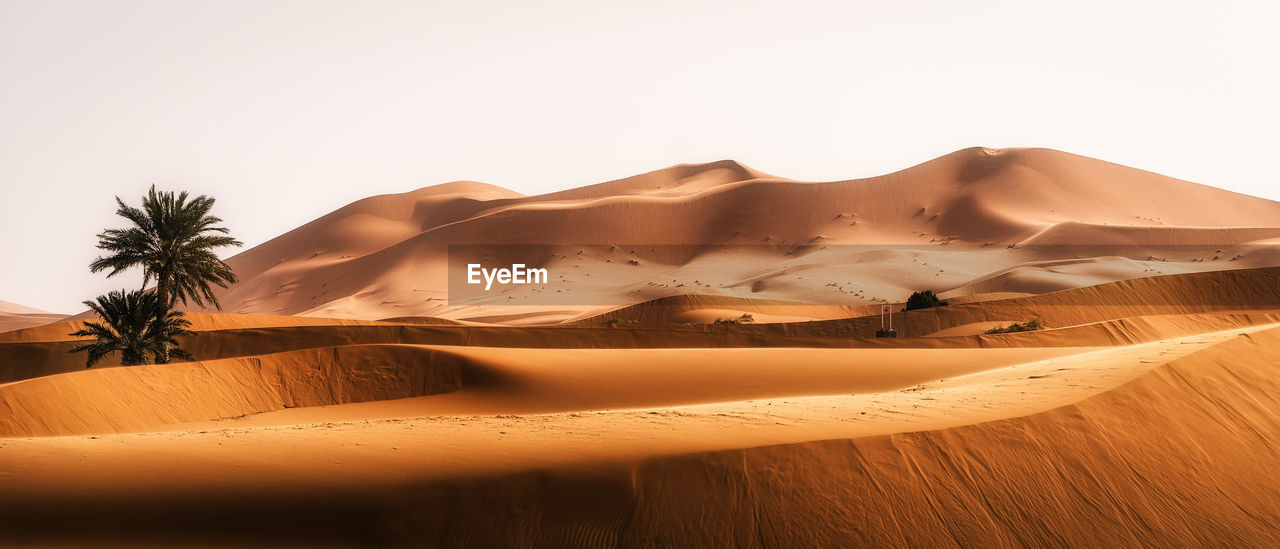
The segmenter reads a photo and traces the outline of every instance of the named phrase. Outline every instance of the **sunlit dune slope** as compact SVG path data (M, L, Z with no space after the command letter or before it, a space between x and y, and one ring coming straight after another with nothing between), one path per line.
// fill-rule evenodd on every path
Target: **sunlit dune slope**
M1280 329L1257 327L1152 342L1010 364L897 390L868 385L868 394L835 394L600 412L489 416L437 414L426 402L464 393L463 389L415 400L424 404L422 417L243 427L200 424L201 431L104 436L3 439L0 468L13 474L0 502L8 521L0 530L0 539L74 542L90 536L123 544L164 543L198 534L232 543L266 544L286 538L296 543L429 545L441 542L494 546L530 544L581 547L665 545L696 546L865 545L1096 546L1154 545L1269 546L1280 540L1274 524L1280 517L1277 455L1271 446L1280 434L1280 383L1274 372ZM49 516L75 526L55 529Z
M1145 315L1201 313L1215 311L1280 310L1280 267L1184 274L1132 279L1039 295L908 311L895 307L894 327L904 336L920 336L971 323L992 321L1021 322L1037 317L1050 327L1070 326L1103 320ZM815 333L838 334L869 334L880 326L881 320L876 316L814 322L805 327ZM764 330L786 331L789 325L760 326Z
M137 431L165 425L232 417L284 408L403 398L456 390L462 384L461 358L423 347L395 346L324 347L217 361L90 370L0 385L0 437L81 434Z
M184 316L191 324L190 329L197 332L274 327L378 325L376 322L346 319L303 317L273 315L227 314L188 312ZM0 343L18 342L67 341L82 339L70 334L83 328L86 321L99 321L94 316L85 318L78 318L0 334Z
M879 315L823 321L732 325L705 325L634 323L587 319L573 325L520 327L421 324L414 322L368 322L297 317L226 315L195 316L201 331L182 340L185 348L203 360L279 352L285 350L357 344L420 344L576 348L733 347L868 347L1010 346L1033 340L1035 345L1062 346L1106 345L1149 340L1166 332L1141 327L1152 321L1102 322L1157 315L1192 315L1180 320L1159 320L1162 326L1188 325L1169 334L1204 328L1266 322L1267 314L1280 311L1280 268L1263 268L1135 279L1048 294L963 304L894 314L894 323L903 339L874 339L881 322ZM85 357L66 353L76 343L64 335L75 329L75 323L63 323L0 335L0 381L11 381L83 369ZM1052 331L1034 334L996 335L961 335L956 338L916 338L946 329L981 322L1011 323L1024 321L1039 316ZM661 303L654 311L644 306L621 309L666 319L671 310ZM677 313L698 300L682 298L674 301ZM789 306L766 301L761 310ZM1068 331L1059 329L1088 324L1096 325ZM751 304L739 301L734 307L746 307Z
M1165 366L1125 386L1069 406L1030 416L937 431L921 431L860 439L810 443L654 460L639 468L627 526L615 531L624 545L640 540L709 547L730 540L744 546L804 545L991 546L1272 546L1280 543L1274 524L1280 519L1280 461L1274 447L1280 436L1280 382L1274 358L1280 346L1280 330L1229 341ZM435 521L415 533L426 536L441 524Z
M996 367L1082 352L1079 348L1007 349L722 349L532 349L365 345L307 350L185 364L81 371L0 385L0 437L93 434L157 430L183 423L231 418L289 408L387 400L458 391L457 399L436 397L419 407L418 413L521 413L618 409L849 392L878 392ZM778 369L777 364L792 362L792 367Z
M706 322L720 319L735 320L743 314L752 314L751 322L770 322L779 317L785 321L799 321L844 318L868 315L879 311L879 305L852 306L844 305L823 305L777 300L740 298L729 296L694 294L685 294L649 300L602 313L583 315L567 322L574 323L583 322L592 324L618 322L655 323ZM712 311L709 315L697 316L700 311Z
M230 312L378 318L475 314L448 301L446 265L448 245L539 245L556 251L544 266L569 276L583 303L605 308L632 304L638 292L696 293L697 257L647 257L639 246L637 267L624 272L602 262L576 262L570 257L584 245L744 245L776 249L776 253L739 261L733 277L761 281L754 289L729 281L715 291L728 295L824 303L823 287L798 284L790 277L760 278L775 262L811 270L794 251L837 245L923 247L915 256L886 256L860 274L867 289L851 305L901 299L900 293L924 285L941 292L983 282L965 292L1047 291L1160 273L1280 265L1274 242L1280 235L1280 204L1045 148L992 150L972 147L881 177L833 182L800 182L767 175L730 161L677 166L603 184L529 197L480 183L453 183L356 202L228 260L243 281L219 294ZM1122 256L1130 262L1107 261L1048 283L1031 284L998 273L1024 264L1055 259ZM945 253L962 249L982 250L986 255L976 264ZM913 264L905 257L924 257L933 268ZM670 287L645 287L644 281L668 281ZM810 261L835 262L841 259L818 255ZM634 283L619 283L619 273L635 278Z

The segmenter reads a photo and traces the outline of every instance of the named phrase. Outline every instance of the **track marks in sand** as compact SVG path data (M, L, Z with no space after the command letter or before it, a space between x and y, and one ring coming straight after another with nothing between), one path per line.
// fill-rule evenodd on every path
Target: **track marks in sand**
M453 474L475 474L570 465L574 463L627 461L657 456L942 429L1029 415L1082 401L1133 380L1154 369L1233 338L1280 325L1272 324L1051 358L908 387L889 392L766 399L661 408L537 414L427 414L416 417L367 418L372 404L349 405L367 417L342 419L344 406L328 408L335 420L280 426L235 425L241 420L194 425L188 431L101 437L126 446L141 444L153 451L192 454L221 440L225 445L252 447L270 442L299 455L322 453L344 463L340 469L354 476L371 475L362 468L379 469L375 477L437 474L423 469L425 462ZM82 446L85 438L67 437L56 439L10 439L4 443L17 446ZM244 467L274 469L280 456L236 454L258 463L244 463ZM373 450L397 448L391 456ZM489 455L482 464L471 458L476 455Z

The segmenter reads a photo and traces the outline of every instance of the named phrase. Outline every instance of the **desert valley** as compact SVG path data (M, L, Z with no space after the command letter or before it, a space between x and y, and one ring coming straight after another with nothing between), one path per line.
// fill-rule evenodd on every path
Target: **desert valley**
M92 311L49 312L0 301L0 545L112 545L556 547L1119 546L1280 546L1280 203L1055 150L967 148L884 177L811 183L767 174L731 161L680 165L614 181L531 197L480 182L455 182L360 200L225 260L240 280L216 291L222 311L186 304L191 333L177 339L194 360L125 367L115 355L88 369L77 347ZM547 270L546 282L474 290L458 286L469 263L521 264ZM943 301L905 311L908 296L927 289Z

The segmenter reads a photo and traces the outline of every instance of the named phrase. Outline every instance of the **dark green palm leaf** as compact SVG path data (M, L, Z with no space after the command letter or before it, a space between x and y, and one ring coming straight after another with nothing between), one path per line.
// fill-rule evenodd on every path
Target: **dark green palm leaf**
M181 312L173 311L169 305L162 303L155 293L138 290L130 291L118 290L84 303L100 318L99 322L86 322L84 328L70 335L81 337L91 337L95 339L73 347L69 352L88 352L86 367L91 367L109 355L119 351L122 365L149 364L154 357L157 363L167 361L168 357L191 359L191 355L178 347L177 336L191 334L190 323Z
M222 308L213 291L213 285L224 288L238 280L233 272L213 251L218 248L242 245L240 241L228 236L228 228L217 226L223 220L209 214L216 200L203 194L192 199L188 193L160 192L152 186L139 208L131 207L117 197L117 214L132 222L132 227L121 229L109 229L100 234L98 247L110 253L96 259L90 266L92 272L108 271L108 277L134 267L142 267L145 286L154 280L161 299L173 304L180 300L184 304L192 302L201 307L211 305Z

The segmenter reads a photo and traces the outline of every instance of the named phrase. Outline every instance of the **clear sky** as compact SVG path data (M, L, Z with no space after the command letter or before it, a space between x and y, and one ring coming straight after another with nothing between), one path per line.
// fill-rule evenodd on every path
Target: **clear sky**
M78 312L80 302L108 289L137 285L138 275L111 280L87 272L99 230L115 225L112 196L135 201L150 183L217 196L216 211L239 238L253 246L356 199L461 179L480 180L531 194L600 182L678 163L733 158L766 172L811 181L885 174L967 146L1042 146L1065 150L1254 195L1280 200L1273 159L1280 148L1279 12L1273 2L939 2L639 2L139 1L0 1L0 299L60 312Z

